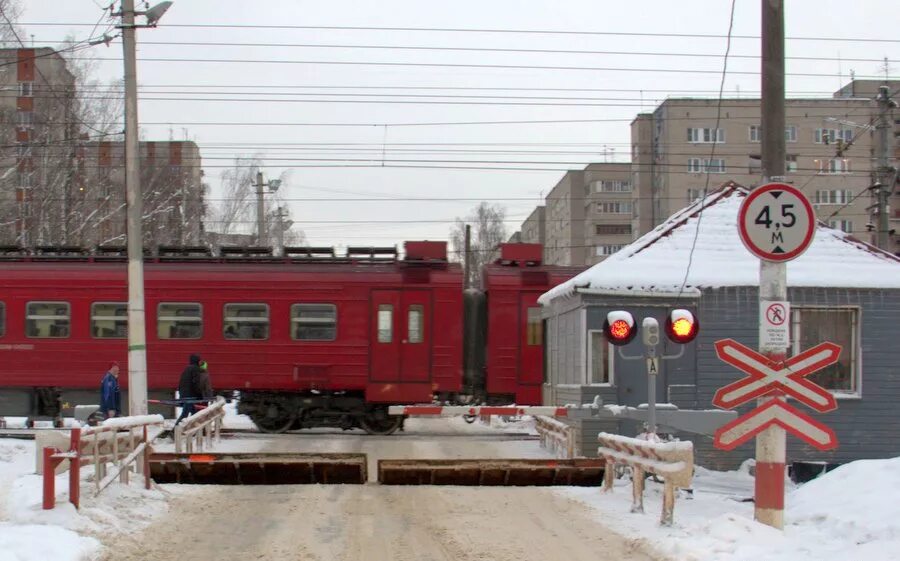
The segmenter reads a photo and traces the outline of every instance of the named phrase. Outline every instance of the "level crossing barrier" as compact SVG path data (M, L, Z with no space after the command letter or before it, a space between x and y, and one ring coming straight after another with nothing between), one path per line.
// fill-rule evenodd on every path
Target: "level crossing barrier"
M632 468L633 497L632 512L643 512L643 497L645 474L651 473L664 478L665 484L661 520L661 525L670 526L673 521L673 516L676 488L689 488L693 477L694 465L693 443L689 441L663 442L626 437L607 433L599 433L598 438L599 444L598 455L606 460L607 464L604 474L604 492L612 492L615 468L615 464L623 464Z
M144 476L145 488L150 489L149 448L148 427L162 424L163 418L159 415L139 416L108 419L101 426L71 429L69 450L63 451L53 447L45 447L42 452L43 456L43 509L49 510L55 507L55 468L65 460L69 460L69 501L78 509L80 502L80 474L82 466L94 465L95 496L117 479L128 484L129 474L133 463L138 473ZM106 470L111 462L112 470Z
M188 417L184 423L176 426L173 432L176 453L192 453L196 450L202 452L204 445L211 446L213 442L219 440L223 421L225 414L224 408L225 400L219 395L214 402L200 412Z
M453 406L431 405L394 405L388 407L388 414L393 415L439 417L472 416L529 416L574 417L580 413L590 415L590 410L573 407L539 406Z
M534 416L535 424L535 428L540 438L540 446L555 453L557 457L569 459L576 457L577 453L577 434L576 427L548 417L542 416Z

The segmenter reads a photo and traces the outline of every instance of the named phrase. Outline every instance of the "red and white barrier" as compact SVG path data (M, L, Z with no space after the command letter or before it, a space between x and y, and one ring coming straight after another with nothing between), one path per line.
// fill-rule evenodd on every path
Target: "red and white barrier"
M80 501L80 472L82 466L93 465L95 472L95 486L97 495L118 477L122 482L127 483L131 464L136 463L138 473L144 474L145 488L150 489L150 478L147 430L149 426L162 424L163 418L159 415L140 416L109 419L98 427L76 428L71 429L69 450L64 452L52 447L44 447L43 452L43 507L46 511L55 507L55 469L64 460L70 460L69 477L69 501L78 509ZM113 470L107 475L107 463L113 463Z
M542 416L535 416L535 427L540 438L540 443L542 447L553 452L559 457L569 459L576 457L577 451L576 441L577 437L576 428L551 418Z
M409 406L398 405L388 407L388 414L393 415L442 417L467 416L520 416L529 415L534 416L567 417L573 408L549 406L462 406L415 405Z
M694 470L693 443L689 441L667 442L650 441L606 433L599 433L598 438L599 444L598 455L606 459L607 465L604 474L604 491L612 492L615 464L623 464L632 467L633 497L632 512L643 512L643 494L645 473L652 473L664 478L665 482L663 506L660 524L672 525L676 487L685 488L690 487Z
M197 451L202 451L205 444L210 447L214 440L218 442L225 413L224 409L225 401L220 395L216 400L203 410L187 418L185 422L175 427L174 431L175 453L193 453L196 445Z

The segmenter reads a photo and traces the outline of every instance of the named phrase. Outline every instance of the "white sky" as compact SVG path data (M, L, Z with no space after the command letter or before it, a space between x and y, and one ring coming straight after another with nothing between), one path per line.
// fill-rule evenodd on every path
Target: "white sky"
M216 200L220 173L234 155L261 155L270 178L289 171L282 189L296 223L315 245L392 245L407 239L446 239L454 216L463 216L482 199L507 206L509 233L514 232L566 169L579 169L589 162L628 158L631 120L640 110L650 110L667 95L715 95L718 91L730 5L726 0L696 0L629 2L573 0L546 2L505 0L437 2L406 1L176 0L157 29L139 30L140 119L146 140L190 137L200 145L205 170ZM786 2L787 37L892 39L888 41L787 40L787 56L826 58L833 60L788 60L786 72L823 75L787 77L788 96L827 97L847 81L851 68L858 78L884 76L882 58L889 57L891 77L900 76L900 12L893 1L794 0ZM86 38L108 0L26 0L22 24L37 45L52 45L69 33ZM402 27L688 34L693 37L400 31L178 27L198 24ZM730 96L753 96L759 87L758 68L758 55L759 39L734 39L724 91ZM682 72L337 65L302 63L252 64L234 60L413 62L458 64L670 69ZM580 50L657 53L644 55L235 46L231 43ZM487 167L492 160L519 162L500 166L538 168L542 171L422 169L396 169L410 159L459 160L462 164L426 163L418 165ZM734 35L758 36L760 26L760 0L737 0ZM121 42L92 48L105 79L121 77ZM408 123L599 119L609 122L551 124L399 126ZM417 101L464 101L466 105L385 103L410 100L409 94L495 96L502 98L419 97ZM511 99L524 97L579 97L578 106L509 105L513 103L574 103L557 100ZM275 126L262 123L364 123L368 126ZM384 153L385 167L313 167L309 165L380 164ZM591 88L617 91L537 91L530 88ZM216 59L224 62L154 61L159 58ZM525 90L451 90L445 88L529 88ZM409 201L421 197L450 197L454 201ZM246 126L211 126L213 122L252 123ZM176 42L225 43L229 45L180 45ZM690 53L716 56L670 56L659 53ZM378 92L395 97L346 96ZM329 148L296 143L340 143ZM344 86L348 89L312 89L308 86ZM183 99L188 90L203 101ZM385 201L347 201L365 196ZM343 161L307 161L300 158L338 159ZM352 89L362 86L392 88L378 90ZM543 144L511 148L510 143ZM296 199L328 198L320 203ZM456 146L437 146L433 143L464 143ZM438 152L407 152L424 148ZM438 90L408 90L427 86Z

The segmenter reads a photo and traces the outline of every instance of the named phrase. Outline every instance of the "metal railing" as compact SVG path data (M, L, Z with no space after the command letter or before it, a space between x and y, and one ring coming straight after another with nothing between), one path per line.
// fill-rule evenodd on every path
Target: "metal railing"
M577 434L576 427L548 417L540 416L535 416L535 427L540 438L540 446L554 453L558 457L569 459L575 458L578 453L576 439L577 441Z
M95 496L117 479L124 483L128 483L131 466L135 464L137 473L144 475L145 488L151 488L147 427L162 424L163 418L159 415L140 416L109 419L98 427L75 428L71 429L69 450L65 452L53 447L44 447L43 452L43 510L53 509L55 505L55 473L57 466L65 460L69 460L69 500L77 509L80 503L81 467L94 465ZM106 469L111 462L112 470Z
M219 440L223 421L225 414L224 408L225 400L220 395L216 400L203 410L187 418L185 422L175 427L174 431L175 453L191 453L203 450L204 445L211 446L213 442Z

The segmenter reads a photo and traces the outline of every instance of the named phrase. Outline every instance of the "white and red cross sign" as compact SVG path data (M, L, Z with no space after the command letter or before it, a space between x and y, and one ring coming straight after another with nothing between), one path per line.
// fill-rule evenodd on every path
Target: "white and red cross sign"
M833 343L822 343L782 362L774 361L755 351L731 339L726 339L715 342L716 352L719 358L746 373L748 377L723 387L716 392L713 402L715 406L725 409L731 409L759 397L773 392L780 391L819 412L826 412L836 409L837 405L834 395L815 383L805 379L806 376L837 361L841 350L840 346ZM781 401L773 400L720 428L715 434L715 447L730 450L742 444L769 426L775 424L780 426L822 451L837 447L836 435L830 428Z

